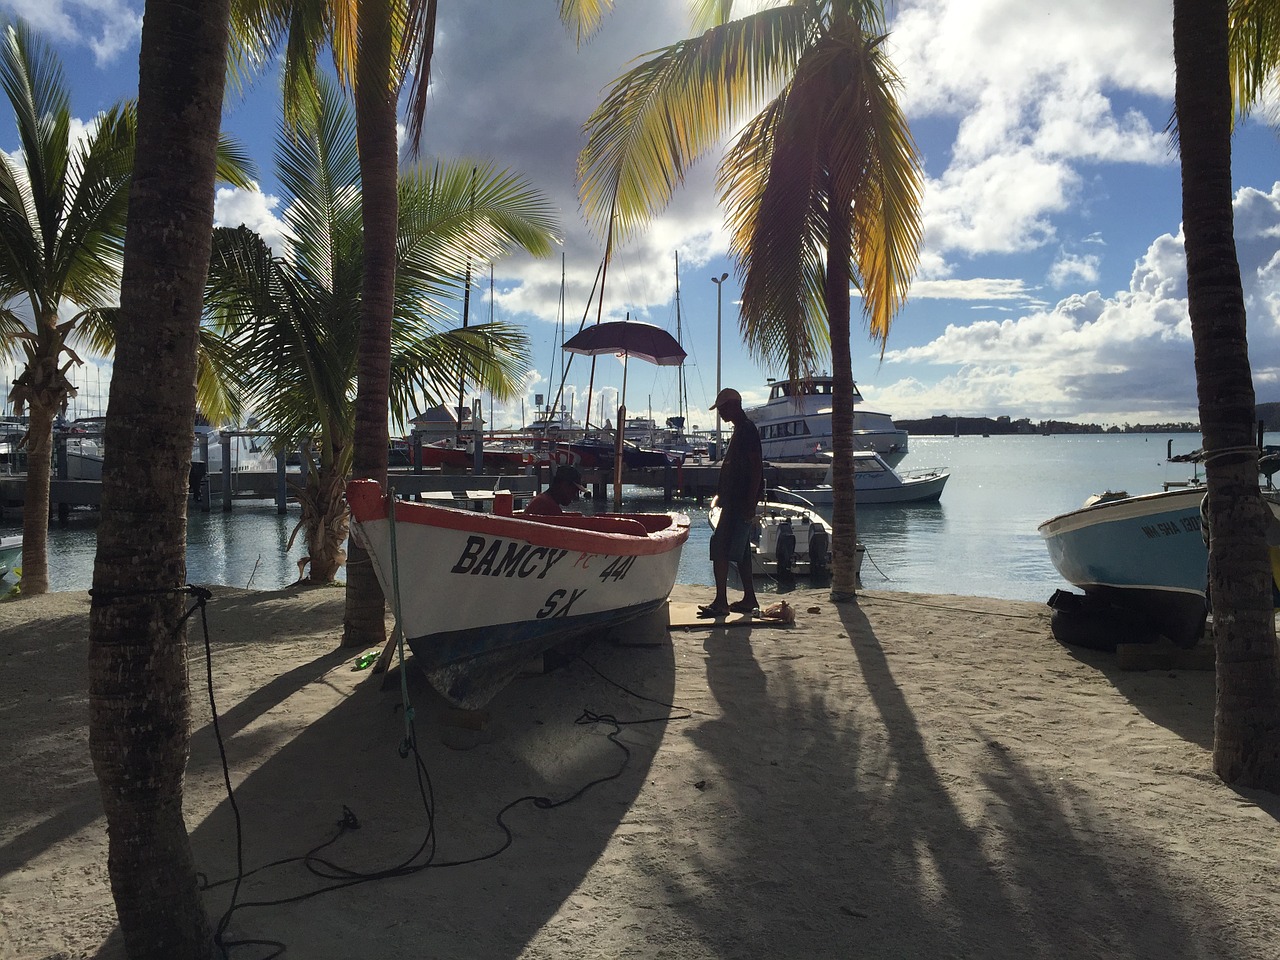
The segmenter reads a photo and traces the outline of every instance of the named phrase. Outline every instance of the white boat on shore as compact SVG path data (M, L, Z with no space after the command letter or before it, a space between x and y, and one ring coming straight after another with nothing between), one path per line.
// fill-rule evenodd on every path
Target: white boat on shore
M689 534L689 519L681 514L633 514L536 516L513 513L510 493L497 493L492 514L389 499L374 481L356 480L347 486L352 537L366 549L416 661L436 689L453 704L464 709L480 709L534 657L559 644L647 614L664 604L676 579L681 549Z
M832 449L832 422L833 379L829 376L817 376L794 383L786 380L773 382L765 405L745 411L760 430L763 457L767 461L816 461L821 453ZM878 452L890 466L896 466L908 453L908 432L896 427L888 414L858 409L862 397L855 384L853 396L854 412L854 449Z
M820 579L829 575L831 568L831 530L828 522L814 510L797 504L768 500L757 505L756 525L751 538L752 576L770 576L782 578L800 576ZM708 520L713 529L718 525L722 510L713 498L708 514ZM865 549L859 542L856 547L855 576L859 577Z
M0 537L0 579L4 578L21 565L22 559L23 536L19 535Z
M880 454L874 451L854 451L855 497L857 505L880 504L930 503L939 500L950 474L948 470L932 468L908 471L895 471ZM819 507L833 506L832 470L829 465L823 483L816 487L792 490L785 487L775 488L784 499L803 498L803 503Z

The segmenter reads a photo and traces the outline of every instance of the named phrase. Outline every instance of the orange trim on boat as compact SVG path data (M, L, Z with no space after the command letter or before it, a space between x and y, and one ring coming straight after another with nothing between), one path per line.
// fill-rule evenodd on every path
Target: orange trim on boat
M498 516L398 499L396 506L397 522L465 531L587 553L629 556L644 556L664 553L687 540L689 526L687 518L673 514L604 515L600 516L570 514L555 516ZM388 515L387 500L376 480L358 479L347 484L347 497L353 516L361 523L386 519Z

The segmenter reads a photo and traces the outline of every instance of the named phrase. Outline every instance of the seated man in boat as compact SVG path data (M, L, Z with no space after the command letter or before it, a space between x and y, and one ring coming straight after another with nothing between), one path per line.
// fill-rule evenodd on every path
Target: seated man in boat
M711 603L699 607L700 617L721 617L733 612L751 612L759 606L753 586L750 536L755 519L756 505L762 499L763 481L762 449L759 431L743 410L741 395L733 387L721 390L711 408L719 411L722 418L733 424L734 430L720 465L717 494L721 515L711 539L710 551L717 594ZM727 575L730 561L736 564L745 593L741 600L729 604L727 594Z
M562 508L576 501L580 493L585 491L580 472L573 465L563 465L558 467L551 482L546 490L533 497L525 508L524 513L538 515L559 515L564 512Z

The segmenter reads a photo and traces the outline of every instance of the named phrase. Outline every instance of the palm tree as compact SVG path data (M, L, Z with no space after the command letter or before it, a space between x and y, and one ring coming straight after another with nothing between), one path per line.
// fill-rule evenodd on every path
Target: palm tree
M1268 508L1259 496L1257 452L1253 431L1255 400L1247 348L1245 307L1233 232L1231 162L1232 84L1228 0L1174 0L1175 109L1182 170L1183 225L1187 263L1188 304L1192 328L1199 406L1206 460L1210 538L1209 576L1217 670L1217 699L1213 761L1215 772L1228 783L1280 791L1280 679L1265 532ZM1275 63L1276 44L1257 44L1253 56L1237 44L1234 62L1258 65L1258 52ZM1237 82L1243 105L1251 102L1259 87ZM1235 34L1246 46L1264 35L1244 28ZM1238 4L1259 12L1258 3Z
M133 104L119 104L97 119L90 134L78 141L72 139L70 102L62 67L51 50L34 36L22 21L5 22L0 40L0 81L15 115L22 149L19 157L0 157L0 291L7 306L0 310L0 338L9 348L20 348L25 364L8 397L19 414L28 411L28 471L24 494L22 593L33 596L48 590L47 525L49 516L53 422L76 392L67 372L81 361L70 342L85 336L94 347L108 346L121 269L127 201L134 159L136 118ZM244 157L227 145L222 172L239 185L249 184ZM30 311L30 327L21 322L13 306L19 302Z
M136 161L130 188L116 353L106 426L106 448L90 624L90 747L107 821L110 878L126 952L132 960L211 959L215 948L204 910L183 815L182 784L189 747L189 694L184 619L186 488L195 406L196 352L213 217L215 173L228 39L228 0L209 0L197 5L177 0L147 0L141 41Z
M70 102L61 66L52 51L20 21L5 22L0 40L0 81L16 117L22 156L0 158L0 287L7 305L24 300L32 315L29 330L6 305L5 316L9 346L20 345L26 366L15 381L9 398L18 414L28 411L28 476L24 493L24 544L22 593L41 594L48 590L47 546L53 421L76 393L66 373L80 359L66 343L83 312L112 303L118 284L129 176L133 160L134 120L132 109L119 105L100 118L91 134L77 143L72 140ZM82 312L66 319L60 315L64 303Z
M780 90L752 119L721 162L718 181L732 233L731 247L743 285L740 323L749 350L768 362L783 362L793 379L812 372L818 356L829 344L833 371L833 600L854 600L856 527L852 454L851 283L858 283L871 335L883 346L917 264L922 175L914 143L892 93L900 81L884 50L885 24L881 4L867 0L796 0L731 21L732 0L705 0L698 5L703 34L664 48L620 78L587 123L588 142L578 161L582 199L589 216L618 239L633 231L667 201L689 165L733 130L742 114L762 101L765 91Z
M265 60L265 48L284 37L286 53L285 76L286 117L299 116L315 103L316 59L326 43L331 47L339 80L354 87L362 184L365 239L356 405L357 431L353 454L353 475L386 482L392 316L394 312L398 166L396 104L405 77L414 76L409 123L410 139L416 144L422 128L434 44L438 0L234 0L238 56L242 64ZM385 601L366 552L354 543L349 560L343 646L369 646L384 640ZM593 31L614 0L558 0L561 19L576 29L579 39Z
M283 130L277 149L278 175L287 195L287 251L274 255L261 238L246 228L216 230L206 308L246 367L245 397L282 443L295 447L315 438L304 488L299 493L310 563L309 583L331 582L342 561L349 520L343 493L351 466L355 424L353 398L360 327L362 196L354 125L349 111L335 87L321 83L319 112L306 131ZM537 256L550 253L555 225L549 206L517 176L467 162L416 169L400 178L398 252L389 393L393 418L403 422L413 410L438 402L462 376L501 397L512 395L524 370L528 339L517 329L499 322L450 331L441 328L445 305L468 258L491 259L517 244Z

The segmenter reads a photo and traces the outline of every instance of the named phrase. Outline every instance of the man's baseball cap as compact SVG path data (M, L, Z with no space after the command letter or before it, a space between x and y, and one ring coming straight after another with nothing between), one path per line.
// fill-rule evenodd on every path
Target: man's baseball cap
M571 465L562 465L557 468L552 481L554 483L563 481L572 484L581 491L586 491L587 487L581 482L582 478L581 474L577 468Z
M742 398L740 394L736 389L730 388L724 388L718 394L714 402L709 409L713 410L734 404L735 403L740 406L742 402Z

